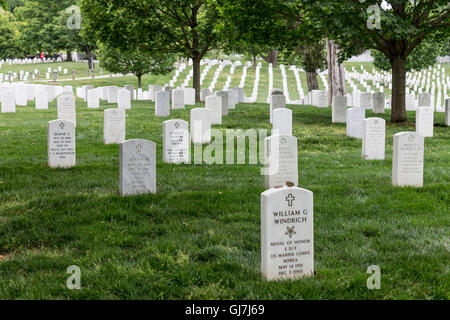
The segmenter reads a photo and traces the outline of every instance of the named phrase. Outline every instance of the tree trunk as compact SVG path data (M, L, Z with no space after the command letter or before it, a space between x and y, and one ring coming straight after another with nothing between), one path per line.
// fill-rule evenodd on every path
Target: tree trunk
M278 49L274 49L269 52L267 56L261 55L262 58L269 63L272 63L272 65L274 68L277 67L278 55Z
M308 92L312 91L313 90L318 90L319 88L317 76L317 73L315 72L306 72L307 82L308 88Z
M345 70L343 64L339 64L338 57L339 49L337 45L333 41L326 39L327 53L328 75L328 101L330 106L334 96L339 95L346 95L347 93L346 85L345 80Z
M200 79L200 66L201 58L197 56L197 57L192 58L193 60L193 87L195 90L195 97L196 103L200 102L200 94L201 90Z
M257 59L256 54L253 54L253 66L256 71L257 64L256 59Z
M142 74L137 74L136 76L138 79L138 88L142 88Z
M72 62L73 61L72 56L72 51L73 50L69 49L67 51L67 57L66 61L68 62Z
M392 90L391 113L391 122L406 122L407 120L405 101L406 74L406 59L402 56L396 56L391 59L392 73Z

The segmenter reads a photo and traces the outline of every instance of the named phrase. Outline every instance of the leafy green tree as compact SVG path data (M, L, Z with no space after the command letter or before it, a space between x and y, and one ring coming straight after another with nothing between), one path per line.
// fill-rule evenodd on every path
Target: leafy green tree
M9 11L5 11L0 8L0 59L4 59L8 57L15 57L19 55L20 51L18 45L18 41L19 33L17 25L13 15Z
M450 25L450 8L447 0L417 0L413 1L405 0L369 0L365 1L353 0L296 0L302 9L310 12L309 18L313 24L318 25L321 32L337 42L341 50L339 54L341 61L366 49L373 49L382 53L390 61L393 77L391 122L403 122L407 120L405 103L406 70L407 59L412 53L424 40L437 41L448 36Z
M84 18L83 23L86 29L94 35L95 39L106 45L125 50L132 48L151 53L158 51L162 53L171 53L185 55L193 60L193 86L196 90L196 100L200 101L200 62L207 52L217 47L219 36L215 26L219 17L215 6L210 0L179 0L175 1L159 0L136 1L132 0L81 0L81 6Z
M149 74L157 75L170 73L174 68L174 64L176 59L174 55L158 53L154 53L151 55L138 49L134 51L134 49L125 51L115 48L104 46L100 46L98 57L100 61L100 65L107 70L113 73L119 73L124 74L133 73L138 79L138 88L142 88L142 75Z

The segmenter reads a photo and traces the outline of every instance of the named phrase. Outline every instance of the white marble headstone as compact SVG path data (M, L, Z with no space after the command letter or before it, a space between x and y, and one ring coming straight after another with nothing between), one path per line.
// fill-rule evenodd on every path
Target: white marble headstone
M108 89L108 100L107 98L108 103L117 103L118 101L118 92L119 88L116 86L109 86Z
M4 113L14 113L16 112L15 95L13 92L9 91L7 91L3 96L1 100L1 112Z
M393 157L392 174L392 182L394 186L409 186L422 187L423 185L424 151L424 137L415 132L401 132L394 135Z
M362 139L363 133L363 122L365 118L365 109L362 107L355 107L347 109L346 132L347 136Z
M48 122L48 165L52 168L69 168L76 165L76 151L75 142L76 138L75 133L75 126L73 122L64 120L56 120Z
M104 110L104 144L108 145L109 144L119 144L125 142L126 125L125 114L125 110L117 108L113 108Z
M184 109L185 105L185 98L184 91L179 89L176 89L172 91L172 109Z
M273 130L278 133L276 134L285 135L292 135L292 110L291 110L287 108L278 108L273 111Z
M197 144L207 144L211 142L211 130L210 111L205 108L196 108L191 110L190 117L190 121L191 135L192 143Z
M57 102L57 106L58 120L67 120L73 122L76 128L76 100L74 96L64 95L58 97Z
M228 106L229 106L228 102L229 96L229 92L227 91L219 91L215 93L217 94L216 95L222 98L222 116L227 116L228 114Z
M264 156L265 184L267 189L279 186L284 186L288 181L298 187L298 143L296 137L287 135L273 135L264 139Z
M372 101L372 96L370 92L362 92L359 94L360 100L360 104L359 106L365 109L371 109Z
M384 113L385 105L385 97L383 92L377 92L372 95L372 109L373 113L380 114Z
M90 109L96 109L100 108L99 97L99 95L98 90L94 89L91 89L87 91L87 107Z
M295 279L314 275L314 229L313 224L314 216L313 193L308 190L296 187L282 187L269 189L261 194L261 270L263 277L267 280L280 280Z
M118 91L118 108L126 110L131 109L131 99L132 95L130 90L124 89Z
M211 125L221 125L222 123L222 98L216 95L212 95L207 97L206 96L206 100L205 104L210 113L210 119Z
M48 109L48 98L47 91L43 90L37 92L35 100L35 108L38 110L44 110Z
M141 139L136 139L134 140L128 140L120 144L120 192L121 196L135 195L152 193L156 193L156 144L152 141Z
M158 117L166 117L170 116L170 93L166 91L159 91L155 93L155 115Z
M187 121L174 119L163 122L163 161L166 163L176 163L174 164L186 163L186 164L190 163L190 144L189 125Z
M332 112L332 123L346 123L347 109L347 98L348 97L339 95L334 97L333 101Z
M433 137L434 125L434 112L432 107L421 107L416 110L416 132L423 136L424 137Z
M195 105L195 93L196 93L194 88L186 88L184 89L185 99L185 105Z
M370 160L384 160L385 156L385 140L386 136L385 129L385 120L381 118L368 118L364 120L363 128L362 151L362 155L363 159Z
M286 106L286 98L285 96L280 94L275 94L277 95L272 95L270 98L271 103L270 104L270 123L272 123L273 119L273 111L279 108L285 108Z

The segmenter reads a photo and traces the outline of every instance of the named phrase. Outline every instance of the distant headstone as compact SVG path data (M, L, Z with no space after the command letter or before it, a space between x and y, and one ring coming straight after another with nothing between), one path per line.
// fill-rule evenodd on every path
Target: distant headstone
M112 104L113 102L114 104L118 102L118 89L120 89L116 86L109 86L108 89L108 103Z
M3 97L1 100L1 112L4 113L14 113L16 112L15 95L13 92L7 91L3 96Z
M52 168L69 168L76 165L75 130L75 126L73 122L64 120L56 120L48 122L48 165Z
M371 109L372 101L372 96L370 92L361 92L359 96L360 96L360 103L359 107L361 107L365 109Z
M41 90L36 94L35 103L35 108L38 110L44 110L48 109L48 100L47 91L43 90Z
M57 106L58 120L65 120L73 122L76 128L76 101L74 96L64 95L58 97L57 102Z
M416 110L416 132L420 134L421 136L426 137L433 137L434 115L433 107L421 107Z
M332 112L332 123L346 123L347 111L347 98L348 97L339 95L334 97L333 101Z
M191 135L192 143L197 144L207 144L211 142L211 130L210 111L205 108L196 108L191 110L190 117L190 121Z
M118 91L118 108L126 110L131 109L131 99L132 95L130 91L131 90L124 89Z
M363 159L370 160L384 160L385 156L385 120L381 118L368 118L364 120L363 130L362 151L362 155Z
M130 92L130 98L131 100L135 100L136 96L135 98L135 87L132 85L125 85L125 87L124 88Z
M222 123L222 98L216 95L212 95L207 97L206 96L206 100L205 104L210 113L210 119L211 125L221 125Z
M446 99L445 104L445 122L446 126L450 126L450 98L448 99Z
M419 93L418 98L418 107L430 107L431 105L431 94L429 93Z
M238 102L240 103L244 103L245 101L245 93L243 88L237 88L238 94Z
M292 110L291 110L287 108L278 108L280 109L275 109L273 112L273 130L276 130L276 134L285 135L292 135Z
M395 186L409 186L422 187L423 185L424 149L424 137L417 133L413 132L401 132L394 135L393 157L392 174L392 184Z
M155 95L155 113L157 117L166 117L170 116L170 93L166 91L157 91Z
M195 93L196 93L194 88L186 88L184 89L185 99L185 105L195 105Z
M372 95L372 109L373 113L377 114L381 114L385 112L385 97L383 92L377 92Z
M292 183L294 186L298 186L298 143L296 137L287 135L274 135L266 138L264 141L265 184L267 189L279 186L284 186L288 182Z
M416 110L415 99L415 95L413 94L407 94L406 97L406 110L408 111L412 111Z
M96 109L100 108L99 97L99 95L98 90L95 89L87 91L87 107Z
M142 194L156 193L156 144L152 141L140 139L136 139L134 140L128 140L120 144L120 192L121 196L137 195Z
M317 97L317 107L320 108L327 108L328 106L328 91L324 90L322 90L318 92Z
M286 98L284 95L276 94L277 95L272 95L270 99L271 103L270 104L270 123L272 123L273 119L273 111L279 108L285 108L286 106Z
M172 91L172 109L184 109L185 105L185 100L184 91L179 89L177 89Z
M186 163L186 164L190 163L190 144L189 125L187 121L181 120L168 120L163 123L163 161L166 163L176 163L174 164Z
M115 144L119 144L125 141L126 124L125 117L125 110L118 108L113 108L104 110L104 145Z
M236 90L237 89L231 88L228 89L229 94L228 105L228 110L234 110L238 101L238 94Z
M206 97L212 95L212 94L211 90L207 88L203 88L202 90L201 88L201 100L203 103L206 99Z
M88 99L88 92L92 90L94 90L94 86L90 85L87 85L83 86L84 90L83 97L86 102Z
M222 116L227 116L228 114L228 106L229 92L227 91L220 91L216 92L216 95L222 98Z
M262 193L261 196L261 270L263 277L267 280L280 280L295 279L314 275L314 234L313 221L314 217L313 194L311 191L295 187L284 187L280 188L273 188Z
M355 107L347 109L346 132L347 136L362 139L363 135L363 122L365 118L365 109L362 107Z

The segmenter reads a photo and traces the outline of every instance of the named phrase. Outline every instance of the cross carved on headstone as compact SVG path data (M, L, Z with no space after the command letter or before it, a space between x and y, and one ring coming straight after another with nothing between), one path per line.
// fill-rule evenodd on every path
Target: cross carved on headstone
M292 206L293 204L294 199L295 201L295 197L291 194L289 194L286 198L287 203L288 201L288 206Z

